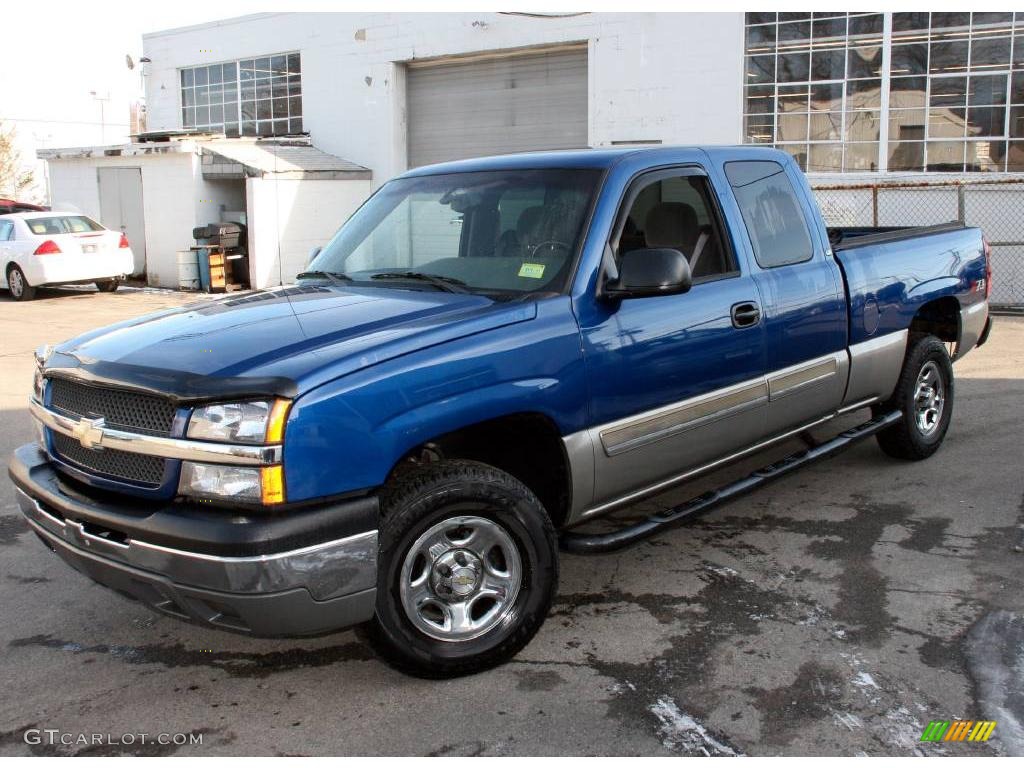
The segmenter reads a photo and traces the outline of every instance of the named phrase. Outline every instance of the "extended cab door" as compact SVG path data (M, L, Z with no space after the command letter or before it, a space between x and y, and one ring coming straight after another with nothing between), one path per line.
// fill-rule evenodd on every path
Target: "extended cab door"
M766 433L773 436L809 423L834 412L843 400L849 369L847 348L847 303L839 267L818 236L817 217L806 183L793 164L760 159L725 162L724 170L740 213L752 253L751 275L763 301L762 310L765 333L767 378L769 393Z
M579 311L590 393L590 435L594 453L594 495L589 510L598 511L602 504L648 490L689 470L755 442L763 435L767 397L764 332L757 285L740 263L722 222L720 207L703 168L689 165L642 174L629 183L607 245L607 255L617 261L629 250L644 248L675 248L689 258L694 286L684 294L615 300L592 298Z

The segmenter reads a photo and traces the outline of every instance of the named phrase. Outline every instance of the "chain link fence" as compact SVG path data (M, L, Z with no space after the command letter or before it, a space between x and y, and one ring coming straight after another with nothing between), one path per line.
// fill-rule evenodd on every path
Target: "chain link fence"
M981 228L992 247L993 286L990 300L994 307L1024 311L1024 206L1024 178L916 181L898 180L870 183L824 183L817 180L812 181L813 190L828 226L921 226L956 221Z

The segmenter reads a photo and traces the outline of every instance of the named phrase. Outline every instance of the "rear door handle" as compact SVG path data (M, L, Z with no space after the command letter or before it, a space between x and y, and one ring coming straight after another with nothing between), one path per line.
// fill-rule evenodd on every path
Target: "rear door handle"
M741 302L732 306L731 311L731 318L733 326L737 328L742 328L754 326L758 324L761 318L761 311L757 302Z

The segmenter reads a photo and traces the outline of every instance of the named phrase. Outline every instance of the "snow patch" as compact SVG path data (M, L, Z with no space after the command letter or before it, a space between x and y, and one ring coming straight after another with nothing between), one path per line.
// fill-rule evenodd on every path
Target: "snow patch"
M923 727L922 723L906 708L901 705L888 710L884 715L887 722L883 728L885 738L891 745L910 750L915 755L923 756L924 752L920 748L920 737ZM941 754L945 750L930 750Z
M853 678L852 683L860 687L872 687L876 689L880 689L878 685L875 681L870 673L861 671Z
M1024 689L1024 617L1001 610L987 614L974 625L968 634L965 650L970 674L977 686L980 709L976 717L980 719L996 720L998 724L993 734L993 740L1005 747L1007 753L1013 755L1024 754L1024 705L1019 692Z
M671 697L662 697L648 709L659 719L663 746L676 751L698 752L708 756L737 756L741 753L715 739L706 728L692 717L682 712Z
M706 569L720 576L727 577L738 577L739 573L735 569L725 566L708 563L704 565Z
M833 718L836 723L845 727L852 732L856 728L863 728L863 723L859 717L851 713L845 713L833 712Z

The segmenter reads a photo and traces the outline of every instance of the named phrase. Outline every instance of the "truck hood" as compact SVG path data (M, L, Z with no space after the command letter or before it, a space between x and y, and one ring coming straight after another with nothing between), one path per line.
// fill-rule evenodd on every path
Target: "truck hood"
M152 314L89 332L58 346L47 363L47 370L76 369L79 376L159 391L181 400L202 399L230 394L296 394L333 378L409 352L535 317L534 303L502 303L480 296L429 291L333 286L298 285L231 295Z

